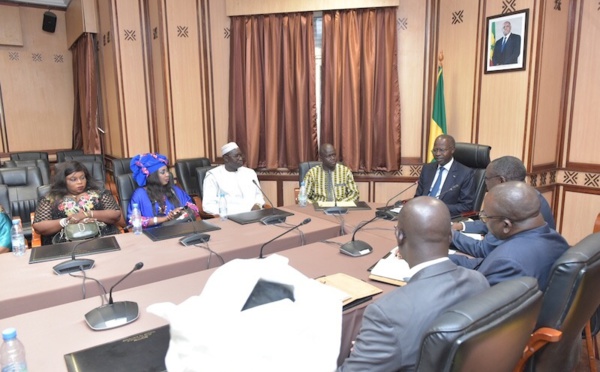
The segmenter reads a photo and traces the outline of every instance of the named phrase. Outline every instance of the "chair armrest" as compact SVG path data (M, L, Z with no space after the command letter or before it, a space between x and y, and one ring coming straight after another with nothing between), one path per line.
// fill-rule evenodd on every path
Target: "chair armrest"
M562 332L558 330L547 327L543 327L534 331L529 340L526 346L522 356L514 370L514 372L520 372L524 370L525 365L528 360L536 351L540 349L547 344L551 342L559 342L562 336Z

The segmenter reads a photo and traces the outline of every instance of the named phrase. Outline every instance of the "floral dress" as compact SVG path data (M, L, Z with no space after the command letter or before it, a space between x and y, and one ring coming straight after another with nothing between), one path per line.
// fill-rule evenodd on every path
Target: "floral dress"
M120 210L119 206L109 191L107 190L102 191L98 190L87 190L76 199L70 195L66 195L61 199L51 199L49 195L41 198L39 200L35 215L34 223L49 220L58 220L65 218L83 211L112 210ZM110 225L99 222L100 229L103 236L115 234L119 232L118 228L114 225ZM54 235L42 235L42 245L52 244L52 239Z

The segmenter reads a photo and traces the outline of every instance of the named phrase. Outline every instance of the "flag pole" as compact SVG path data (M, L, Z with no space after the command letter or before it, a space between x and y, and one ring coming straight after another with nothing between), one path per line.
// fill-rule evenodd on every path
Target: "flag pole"
M445 107L443 72L443 60L444 58L443 51L438 52L438 66L436 76L436 83L434 95L432 114L429 130L427 154L427 162L432 162L434 159L431 150L433 149L435 140L439 135L447 133Z

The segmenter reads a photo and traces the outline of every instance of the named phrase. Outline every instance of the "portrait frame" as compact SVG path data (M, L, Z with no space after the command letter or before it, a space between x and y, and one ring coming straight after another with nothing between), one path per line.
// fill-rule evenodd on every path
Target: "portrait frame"
M526 69L527 44L528 18L529 9L488 17L486 17L486 34L485 73L493 73L515 71L521 71ZM503 41L506 24L511 30L507 41Z

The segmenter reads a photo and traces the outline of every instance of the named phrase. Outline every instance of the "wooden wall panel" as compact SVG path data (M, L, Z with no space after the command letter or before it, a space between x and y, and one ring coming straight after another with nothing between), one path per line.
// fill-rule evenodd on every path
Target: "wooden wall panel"
M525 160L528 135L528 119L530 104L530 91L531 87L530 80L534 75L532 59L536 58L532 54L536 24L535 20L536 10L535 2L529 1L520 1L516 10L529 9L529 16L526 69L522 71L512 71L487 74L482 75L480 93L480 105L478 109L479 123L479 135L476 142L492 146L494 158L506 155L512 155ZM488 2L485 17L501 15L503 3L498 0ZM484 53L483 49L480 53Z
M204 130L205 126L203 111L203 97L200 71L202 64L200 59L198 17L199 11L195 0L181 0L176 2L166 2L166 35L169 65L170 100L168 104L172 107L172 117L171 130L173 135L174 149L178 158L187 158L205 155L204 140L205 134Z
M0 45L11 46L23 46L23 35L21 25L20 7L16 6L12 6L0 5Z
M571 191L565 186L564 196L563 219L559 230L571 246L575 244L586 236L592 233L592 231L596 217L600 211L600 195L584 193L577 191Z
M127 135L126 147L129 154L137 154L147 152L153 149L151 133L149 98L148 74L145 46L145 26L143 22L143 7L141 1L116 1L112 4L115 8L116 20L114 24L114 38L115 46L119 52L118 58L120 70L119 77L123 108L123 121Z
M385 203L397 194L412 185L415 182L404 182L401 181L397 182L375 182L374 187L374 192L375 196L373 201L381 203ZM392 203L398 200L403 200L410 199L415 196L416 189L416 185L393 200Z
M534 132L533 136L532 161L533 165L557 164L559 151L559 140L560 136L563 92L562 87L565 81L567 53L567 32L569 1L562 1L563 11L558 11L552 6L545 6L542 21L542 30L539 40L540 47L539 62L539 84L534 87L535 112L533 119Z
M452 135L456 141L465 142L470 142L473 135L473 122L472 117L474 100L473 102L475 83L475 75L478 50L478 30L479 24L478 15L478 0L448 0L440 2L438 52L443 52L445 96L447 125L448 133Z
M48 150L70 148L73 117L73 99L72 55L67 46L66 37L65 12L57 10L53 11L57 16L56 33L49 33L42 30L42 22L45 9L25 7L21 7L19 12L23 37L23 46L0 46L0 81L2 85L2 96L8 148L3 150L12 152ZM14 15L14 7L10 6L0 5L0 13L8 12Z
M94 0L71 0L68 8L66 12L67 38L67 45L71 46L83 33L99 33L98 23L96 1Z
M214 119L211 125L212 137L210 145L211 149L211 160L221 156L220 151L221 146L228 142L229 104L229 69L230 47L230 21L225 11L225 1L221 0L208 0L207 4L210 11L210 49L212 69L212 74L210 77L212 80L212 90L214 110Z
M600 104L597 103L600 96L600 71L597 62L600 57L600 51L597 46L600 35L600 14L597 2L591 1L581 1L577 16L576 38L574 52L574 74L572 104L572 112L569 118L570 132L567 161L575 163L585 163L598 165L598 138L600 138L600 127L597 123L600 113Z
M116 50L115 35L113 27L113 8L111 3L106 1L99 1L97 5L100 32L98 36L99 48L99 56L100 80L102 92L103 110L103 116L105 132L105 153L116 158L131 157L125 146L127 139L127 132L122 117L122 98L119 87L120 81L118 77L120 69L117 60L118 51Z
M427 11L427 2L420 0L402 0L397 10L398 26L397 32L398 38L398 67L400 94L401 136L401 158L422 158L422 136L423 130L425 105L427 101L424 97L426 84L425 69L424 63L426 59ZM429 123L428 119L425 125Z

